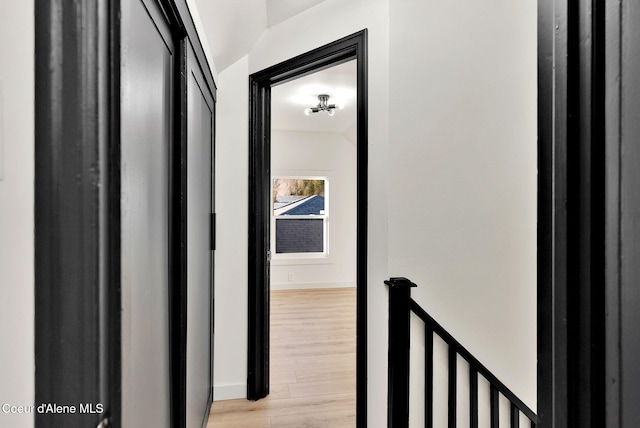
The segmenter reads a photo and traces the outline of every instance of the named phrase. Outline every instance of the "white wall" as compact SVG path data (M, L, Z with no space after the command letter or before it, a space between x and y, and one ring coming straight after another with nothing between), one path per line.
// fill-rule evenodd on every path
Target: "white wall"
M216 119L216 152L215 156L216 180L215 196L218 226L217 230L214 274L215 284L214 379L214 400L246 397L247 358L248 298L247 272L248 260L247 246L248 238L248 130L247 118L248 82L248 60L246 56L219 74L218 83Z
M1 1L0 6L0 341L2 348L0 355L0 404L32 405L34 400L34 223L34 23L33 1ZM33 414L25 415L5 414L0 407L0 426L23 427L33 427Z
M491 0L480 2L472 0L440 1L407 0L390 4L390 138L394 147L390 152L389 231L389 268L391 276L406 276L419 285L413 293L417 301L532 408L536 406L536 190L537 168L536 1Z
M328 229L329 253L326 258L316 259L293 259L274 255L271 264L271 290L292 289L350 287L355 286L356 271L356 146L340 134L284 131L272 131L272 153L271 163L273 176L289 176L293 175L326 176L328 181L329 225Z

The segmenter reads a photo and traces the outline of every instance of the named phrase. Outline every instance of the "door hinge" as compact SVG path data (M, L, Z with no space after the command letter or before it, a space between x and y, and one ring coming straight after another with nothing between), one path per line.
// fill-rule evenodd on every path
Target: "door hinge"
M211 213L210 216L210 247L213 252L216 248L216 213Z
M272 256L271 254L271 250L267 250L267 262L271 262L271 258Z

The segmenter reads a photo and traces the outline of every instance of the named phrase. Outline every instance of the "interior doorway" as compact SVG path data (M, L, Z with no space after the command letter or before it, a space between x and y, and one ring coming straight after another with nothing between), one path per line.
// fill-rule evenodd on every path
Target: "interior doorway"
M250 100L249 243L249 307L248 398L254 401L265 397L270 393L270 285L272 257L279 257L272 249L272 170L271 147L272 87L332 67L354 61L356 73L356 114L354 146L356 150L355 163L355 248L356 318L356 426L366 427L366 292L367 202L367 79L366 30L357 33L254 74L250 76ZM325 180L329 190L328 178L316 173L299 178L313 180ZM328 247L316 248L316 253L322 253ZM318 225L321 231L326 223ZM323 100L318 100L317 105L321 105Z
M270 296L270 399L276 399L295 408L312 406L323 409L297 416L296 424L313 426L328 423L336 426L355 427L356 363L356 143L356 61L352 60L304 76L273 87L271 98L271 200L270 247L271 255Z

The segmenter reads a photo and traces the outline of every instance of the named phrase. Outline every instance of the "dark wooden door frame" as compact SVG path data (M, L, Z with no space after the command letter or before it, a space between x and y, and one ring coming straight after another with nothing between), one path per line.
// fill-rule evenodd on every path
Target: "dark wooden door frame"
M119 230L119 217L111 217L119 208L114 207L114 187L111 156L117 148L111 143L117 136L118 123L114 115L113 106L119 98L114 71L120 67L112 53L118 24L110 24L112 11L106 1L78 2L35 0L35 9L35 348L35 403L102 403L105 407L103 414L59 415L35 414L35 425L41 427L68 426L96 426L103 417L117 421L120 413L120 358L109 358L109 365L101 365L101 355L107 350L110 356L120 355L120 337L108 333L119 329L119 271L114 257L119 237L111 231Z
M253 74L249 78L250 93L249 142L249 208L248 277L249 297L248 306L249 322L247 397L253 401L269 395L269 264L267 258L269 247L270 191L270 121L271 87L352 59L357 59L357 226L357 264L356 269L357 291L357 399L356 406L358 427L366 428L367 366L367 254L368 149L367 46L367 29L361 31Z
M605 404L595 395L604 393L604 384L596 392L592 387L598 384L596 371L601 353L601 322L603 297L596 301L595 275L601 274L599 247L602 243L600 218L602 197L596 193L603 178L596 142L602 129L597 120L598 89L602 83L595 67L601 59L597 50L599 33L597 13L589 20L590 1L578 0L569 7L569 0L539 0L539 45L538 49L539 85L539 157L538 302L538 404L539 426L556 428L571 426L590 427L591 413L585 406L594 405L594 416L601 408L597 403ZM604 426L601 420L594 419L595 427Z
M638 211L637 182L637 143L640 132L630 115L637 109L640 32L634 27L640 12L636 2L624 0L538 0L538 52L539 84L538 125L539 129L538 296L538 412L540 428L587 427L617 427L637 426L640 418L636 405L640 392L639 380L625 372L624 350L637 349L637 338L624 337L625 328L637 331L638 317L636 308L625 311L625 290L637 288L637 252L630 243L637 238L638 231L629 216Z
M35 29L35 364L35 402L64 404L101 403L105 406L102 414L35 414L36 426L95 426L106 417L111 426L121 426L120 267L120 102L119 1L99 0L87 2L35 0ZM176 133L173 139L170 178L171 205L170 220L170 318L172 347L170 351L172 408L171 413L172 426L183 427L185 423L185 360L186 314L184 310L186 291L186 219L184 209L186 193L186 102L181 95L176 100ZM216 87L185 0L158 0L180 49L175 65L177 71L185 70L186 40L190 40L207 85L215 101ZM187 84L183 75L176 83L179 95ZM99 356L109 354L107 365Z

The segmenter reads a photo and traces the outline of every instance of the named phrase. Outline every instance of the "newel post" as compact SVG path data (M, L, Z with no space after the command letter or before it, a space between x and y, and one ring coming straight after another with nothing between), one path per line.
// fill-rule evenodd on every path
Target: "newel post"
M407 428L409 421L409 386L410 310L409 304L410 298L410 288L417 286L406 278L396 277L384 282L389 286L389 339L388 362L388 428Z

